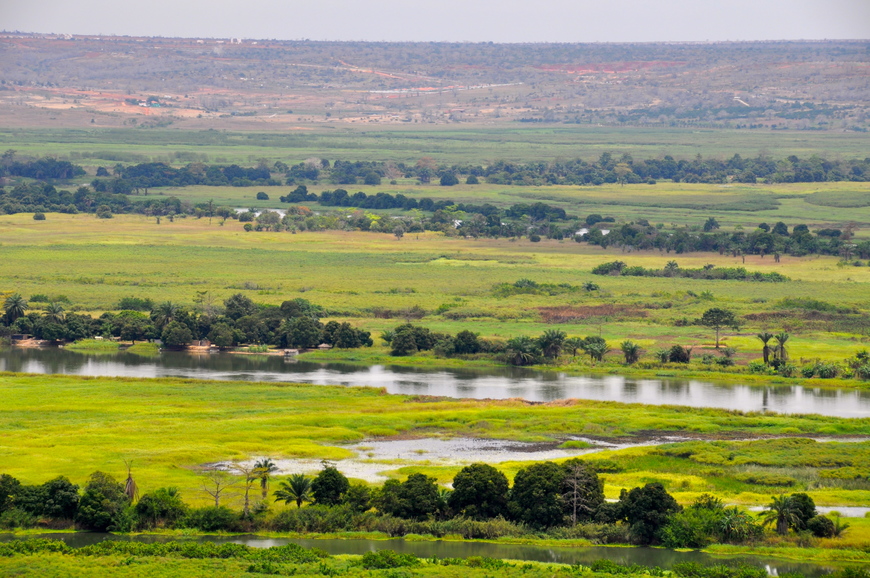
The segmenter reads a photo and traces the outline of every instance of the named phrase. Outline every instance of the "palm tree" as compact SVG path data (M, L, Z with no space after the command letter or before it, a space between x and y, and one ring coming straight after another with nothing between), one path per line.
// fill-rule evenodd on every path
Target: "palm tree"
M566 333L559 330L551 329L546 331L537 339L538 345L545 356L554 359L560 355L565 344L565 341L567 337Z
M785 345L789 338L789 334L786 332L780 332L773 337L778 342L774 350L774 358L779 360L784 361L788 360L788 354Z
M773 351L768 344L770 340L774 338L774 334L767 332L764 332L757 334L757 338L761 340L763 344L762 353L765 365L769 365L770 359L770 355Z
M259 476L263 499L266 499L268 492L268 484L271 474L275 473L280 470L275 463L269 458L262 458L255 463L254 465L255 475Z
M129 461L125 460L124 462L128 470L128 475L125 483L124 494L127 496L131 503L137 499L138 499L138 487L132 475L132 460Z
M602 361L605 354L610 350L603 339L597 340L599 339L593 340L587 339L584 344L583 348L585 353L588 354L593 361Z
M177 315L179 310L178 306L170 302L169 300L158 305L152 312L152 317L156 327L161 330L172 321L174 320Z
M55 323L63 323L65 315L63 306L60 303L52 302L48 304L45 310L45 318L49 321Z
M621 343L621 349L624 355L626 364L630 365L638 361L641 351L640 346L629 340L626 340Z
M583 340L584 339L575 337L573 338L569 338L565 340L563 345L566 350L571 351L572 358L576 357L578 349L582 348Z
M511 364L521 366L533 363L537 355L537 345L534 340L527 336L519 336L509 340L506 345L506 353Z
M284 501L287 505L294 501L297 505L297 508L301 508L302 503L311 499L311 480L303 474L292 474L285 480L280 482L281 489L274 491L275 501Z
M24 315L28 307L27 301L18 293L14 293L5 299L4 306L5 313L8 324L11 324Z
M781 535L786 535L790 527L797 526L800 522L800 508L796 501L790 496L780 495L772 498L772 502L767 506L765 511L761 514L762 520L762 524L766 526L774 524L777 533Z

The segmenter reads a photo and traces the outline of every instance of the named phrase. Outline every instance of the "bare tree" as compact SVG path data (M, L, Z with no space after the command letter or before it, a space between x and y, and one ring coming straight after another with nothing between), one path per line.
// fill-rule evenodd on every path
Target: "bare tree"
M563 483L563 497L571 510L572 523L576 525L579 519L589 519L604 500L603 490L600 481L595 473L585 463L578 459L574 459L566 463L566 476Z
M213 469L201 470L202 482L202 490L214 499L214 503L215 507L219 507L221 498L227 489L237 484L239 480L234 477L229 473L223 470Z

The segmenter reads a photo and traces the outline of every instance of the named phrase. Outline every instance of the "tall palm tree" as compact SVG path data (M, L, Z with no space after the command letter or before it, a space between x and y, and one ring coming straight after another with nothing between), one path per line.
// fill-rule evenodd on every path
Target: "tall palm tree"
M800 509L798 504L792 497L784 495L772 497L772 502L767 506L765 511L761 514L763 526L774 525L777 533L781 535L787 534L789 528L799 525L800 521Z
M162 330L167 325L174 320L177 315L179 310L178 306L174 304L169 300L158 305L152 312L152 318L157 328Z
M587 340L584 344L583 348L585 353L587 353L593 361L602 361L605 354L610 350L604 340L597 340L593 341Z
M281 489L274 491L275 501L284 501L287 505L294 501L297 505L297 508L301 508L302 503L310 500L312 495L311 490L311 479L307 478L304 474L292 474L285 480L280 482Z
M266 499L268 492L268 486L270 475L279 471L277 466L269 457L258 460L254 465L255 474L259 476L263 499Z
M571 352L572 358L576 357L578 349L582 347L583 342L582 338L573 337L565 340L563 345L565 349Z
M780 361L784 361L788 360L788 354L785 345L789 338L789 334L786 332L780 332L775 335L774 338L777 342L774 352L774 357Z
M554 359L560 355L564 346L567 336L565 332L559 330L551 329L545 331L538 339L538 345L545 356Z
M48 321L55 323L63 323L65 315L64 316L65 311L63 307L60 303L52 302L48 304L45 310L45 316Z
M773 351L769 345L769 341L774 338L774 334L767 332L763 332L758 334L757 333L757 338L762 341L763 345L762 352L764 363L769 366L770 360L770 356Z
M5 315L8 323L11 324L19 318L23 316L28 308L27 301L18 293L14 293L5 299L4 305Z
M626 364L630 365L638 361L641 351L641 349L639 345L629 340L626 340L621 343L620 347L624 355L625 361Z

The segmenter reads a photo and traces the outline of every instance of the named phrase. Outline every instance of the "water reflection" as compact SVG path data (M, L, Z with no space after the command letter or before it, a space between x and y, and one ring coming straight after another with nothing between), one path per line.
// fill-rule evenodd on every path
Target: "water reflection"
M537 546L470 542L436 541L407 541L400 539L380 540L292 539L251 536L200 536L191 538L151 535L125 536L97 533L76 533L72 534L46 534L38 536L62 540L72 547L82 547L108 540L131 541L146 543L160 543L172 540L185 540L220 543L236 543L258 548L264 548L294 543L307 548L318 548L332 555L361 555L367 552L387 549L424 558L462 558L475 556L505 559L588 565L599 559L608 559L621 564L637 564L670 569L678 562L695 562L708 565L725 563L730 566L747 565L766 568L771 575L780 575L790 572L799 572L810 578L816 578L831 572L833 567L758 556L743 556L730 558L716 557L698 551L684 552L655 548L590 547L576 548L542 547ZM23 539L27 537L0 534L0 542Z
M195 355L167 351L151 358L123 352L110 354L84 354L61 349L11 349L0 351L0 370L21 372L130 377L178 377L217 380L242 380L296 382L324 385L363 386L383 387L390 393L484 399L522 398L532 401L549 401L567 398L617 401L631 403L681 405L695 407L711 407L750 411L772 411L784 413L809 413L845 417L870 417L870 391L810 388L791 385L759 386L674 379L632 379L621 376L571 376L557 372L540 372L514 367L439 370L394 366L364 366L337 363L287 362L280 356L258 356L223 354Z

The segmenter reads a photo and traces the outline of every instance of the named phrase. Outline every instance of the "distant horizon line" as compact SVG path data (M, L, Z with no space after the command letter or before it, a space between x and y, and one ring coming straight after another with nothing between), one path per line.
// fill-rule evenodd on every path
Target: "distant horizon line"
M475 40L458 41L438 40L370 40L356 39L352 40L297 38L265 38L222 36L176 36L113 34L91 34L56 32L43 32L12 31L0 29L0 37L19 36L53 37L56 39L149 39L220 41L228 42L237 41L250 43L255 42L302 42L394 44L457 44L526 45L653 45L704 45L727 44L776 43L853 43L870 42L869 38L804 38L782 39L728 40L670 40L648 41L583 41L569 42L539 41L522 41L514 42Z

